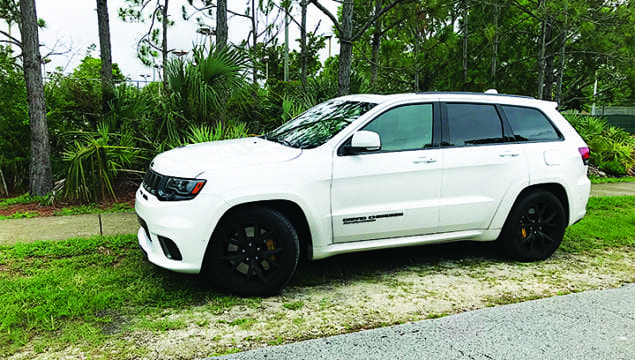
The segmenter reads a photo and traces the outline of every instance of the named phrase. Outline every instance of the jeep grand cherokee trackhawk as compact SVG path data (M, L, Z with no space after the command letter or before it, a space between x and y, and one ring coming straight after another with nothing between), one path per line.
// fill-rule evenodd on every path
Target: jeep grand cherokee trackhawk
M259 137L188 145L159 154L153 161L136 196L136 209L141 227L138 233L139 244L151 262L176 272L208 274L217 285L239 296L268 294L279 290L293 275L301 253L311 259L320 259L342 253L463 240L498 241L511 257L521 262L547 259L560 245L566 227L583 218L591 186L586 174L589 149L552 103L525 97L494 94L428 93L391 95L354 95L337 98L318 105L271 132Z

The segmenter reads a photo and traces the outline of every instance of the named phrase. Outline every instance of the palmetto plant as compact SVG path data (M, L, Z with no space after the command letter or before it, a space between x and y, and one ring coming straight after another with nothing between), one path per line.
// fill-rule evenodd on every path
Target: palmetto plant
M133 147L133 137L127 134L118 135L110 134L106 126L100 125L96 134L92 133L75 132L67 134L76 137L71 146L66 149L63 154L63 160L69 163L67 174L64 184L63 196L72 201L87 203L102 200L108 195L116 199L113 187L113 180L124 167L130 165L134 159L140 156L140 150ZM119 144L111 144L115 142Z
M604 171L620 175L626 174L635 164L635 140L627 133L621 129L610 125L603 119L590 116L583 116L568 114L566 117L572 125L588 145L591 151L591 156L590 161Z
M204 48L194 48L192 61L186 61L182 59L174 59L166 64L166 72L170 89L169 94L173 112L182 120L190 125L194 124L199 125L204 124L213 125L220 119L224 119L227 100L233 93L245 86L244 73L248 65L248 58L242 50L230 47L225 47L218 49L212 48L207 54ZM179 129L185 129L189 127L180 125Z

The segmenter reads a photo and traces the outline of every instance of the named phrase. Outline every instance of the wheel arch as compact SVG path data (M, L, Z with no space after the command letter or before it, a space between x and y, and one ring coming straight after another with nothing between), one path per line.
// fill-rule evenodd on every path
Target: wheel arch
M298 236L300 251L300 257L312 258L312 236L306 215L303 209L296 203L290 200L265 200L248 202L235 205L227 210L221 217L217 223L215 228L207 245L208 249L221 224L230 216L235 213L251 207L265 207L273 209L284 215L291 223L295 229ZM206 248L206 253L203 261L204 267L208 257Z
M532 185L522 190L516 199L513 206L516 206L517 202L521 199L528 194L533 192L537 190L543 190L547 191L551 193L559 200L565 211L565 218L567 219L567 223L570 216L570 210L569 201L566 189L562 184L556 183L542 183L538 184Z
M561 183L548 182L550 183L541 183L528 186L519 191L517 195L509 194L509 200L504 201L504 205L499 208L490 226L490 229L498 230L502 229L503 225L507 220L512 211L521 200L529 194L538 190L544 190L554 195L561 203L565 211L565 215L568 220L570 217L570 207L569 200L566 189Z

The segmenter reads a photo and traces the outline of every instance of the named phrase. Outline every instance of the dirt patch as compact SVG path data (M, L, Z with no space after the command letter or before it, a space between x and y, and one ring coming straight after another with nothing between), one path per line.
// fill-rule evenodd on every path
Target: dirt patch
M582 255L569 255L558 253L546 261L528 264L510 262L485 256L462 256L430 262L413 260L372 265L369 273L346 274L346 265L340 277L337 269L324 281L309 285L293 285L286 287L280 295L264 299L255 307L240 305L229 308L221 313L205 304L170 310L156 316L129 321L167 321L179 325L169 330L124 332L115 335L102 350L96 349L83 351L73 348L36 354L26 351L10 359L55 359L64 354L92 357L151 359L196 359L229 352L242 351L275 345L439 317L487 307L595 289L613 288L635 281L635 248L625 248ZM361 261L374 261L376 257L363 255ZM338 263L326 261L322 265L339 267ZM319 262L307 271L314 272L321 266ZM342 261L349 261L356 258L351 256ZM347 267L354 270L359 264Z

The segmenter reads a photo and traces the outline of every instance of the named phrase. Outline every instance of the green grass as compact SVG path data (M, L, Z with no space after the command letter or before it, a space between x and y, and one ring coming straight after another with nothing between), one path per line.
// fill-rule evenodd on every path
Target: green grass
M612 183L635 182L635 177L628 176L616 178L609 177L605 177L589 176L590 182L594 184L611 183Z
M133 206L126 203L120 204L114 203L109 209L103 210L98 208L96 204L83 205L64 208L58 211L57 211L52 215L57 216L62 216L73 215L88 214L105 213L109 213L126 212L134 210Z
M237 298L216 293L197 276L183 275L165 271L147 263L138 249L135 236L95 237L87 239L74 239L56 242L50 241L0 247L0 334L0 358L10 355L30 342L34 347L63 348L70 344L82 344L99 345L107 336L108 328L117 327L116 320L122 318L139 320L136 329L162 331L183 326L179 321L163 320L150 325L143 318L167 309L177 309L197 304L207 303L226 308L239 304L253 305L257 300ZM133 331L135 321L126 321L127 326L119 326L121 331Z
M296 301L296 302L285 303L284 302L283 307L290 310L297 310L301 309L304 305L304 302L300 301Z
M30 218L39 216L39 212L33 212L30 211L26 212L21 212L15 213L11 215L0 215L0 220L15 219L26 218Z
M191 306L197 306L211 314L218 315L237 305L253 308L262 307L262 298L243 299L218 293L199 277L179 274L163 270L148 263L138 249L134 235L58 241L45 241L0 247L0 358L6 358L27 345L37 349L64 349L70 344L99 352L105 342L123 341L125 335L135 331L150 331L159 332L188 326L177 315ZM371 274L377 275L403 266L411 261L433 270L439 267L438 259L448 255L444 252L445 246L390 250L390 257L384 252L348 255L306 264L300 267L290 286L311 286L315 283L340 285L353 278L364 279ZM635 197L598 197L589 199L587 216L579 223L568 229L561 248L564 253L583 253L597 249L635 247ZM254 325L252 318L242 318L227 323L232 326L248 329ZM301 301L291 301L281 304L285 311L299 310L307 306ZM475 267L474 262L457 254L461 266ZM135 358L142 355L134 353L118 354L109 357ZM331 307L334 301L325 297L319 304L324 307ZM470 254L476 245L466 244L462 254ZM201 319L197 326L205 326L207 319ZM123 346L112 351L129 351Z
M635 196L624 196L622 197L591 197L588 204L586 216L578 223L568 228L564 239L560 249L565 252L574 253L596 249L603 249L613 247L622 247L631 246L635 247Z

